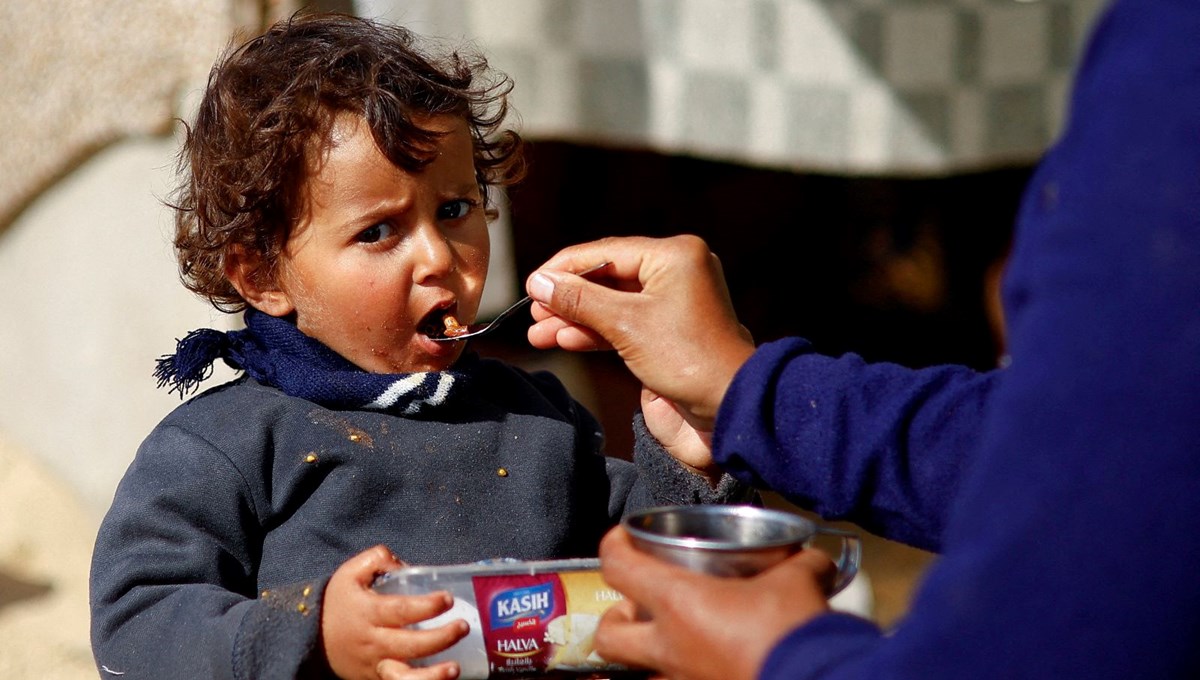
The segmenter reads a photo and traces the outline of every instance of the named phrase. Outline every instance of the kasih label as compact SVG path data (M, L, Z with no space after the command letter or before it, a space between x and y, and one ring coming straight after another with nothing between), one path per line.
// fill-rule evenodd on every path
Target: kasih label
M416 595L444 589L455 598L450 611L412 625L415 630L435 629L459 618L468 621L468 635L444 651L409 661L413 667L426 667L447 661L458 662L463 680L647 680L650 671L635 670L603 660L594 650L594 634L602 614L623 597L603 581L598 558L529 561L506 558L470 564L430 566L407 566L380 576L372 586L383 594Z
M531 674L552 671L620 670L619 666L608 663L593 651L593 638L600 615L622 596L606 585L597 571L577 571L528 575L492 575L472 577L491 677Z

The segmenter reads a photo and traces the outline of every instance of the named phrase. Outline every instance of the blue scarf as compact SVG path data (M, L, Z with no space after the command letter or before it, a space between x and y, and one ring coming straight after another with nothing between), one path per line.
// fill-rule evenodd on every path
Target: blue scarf
M175 354L159 357L154 374L160 388L166 386L183 397L211 375L213 363L219 358L234 369L243 370L256 381L274 387L291 396L302 398L333 409L369 409L412 415L447 402L455 385L464 381L464 374L452 371L391 374L370 373L359 368L318 341L303 334L292 322L248 308L245 314L246 330L224 332L209 328L196 329L177 342Z

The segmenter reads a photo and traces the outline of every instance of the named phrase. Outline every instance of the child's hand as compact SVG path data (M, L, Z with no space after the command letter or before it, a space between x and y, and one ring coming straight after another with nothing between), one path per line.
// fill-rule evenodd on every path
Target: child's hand
M371 590L372 581L380 574L404 566L385 546L375 546L349 559L334 572L325 591L321 625L324 650L331 669L343 680L453 680L461 672L457 663L447 662L424 668L412 668L406 661L444 651L467 634L469 625L461 619L433 629L413 630L405 627L447 612L454 600L446 591L419 595L384 595Z
M713 461L711 447L711 432L698 430L686 421L671 401L644 387L641 392L641 406L648 431L661 443L668 453L684 465L709 479L710 483L716 483L722 474Z

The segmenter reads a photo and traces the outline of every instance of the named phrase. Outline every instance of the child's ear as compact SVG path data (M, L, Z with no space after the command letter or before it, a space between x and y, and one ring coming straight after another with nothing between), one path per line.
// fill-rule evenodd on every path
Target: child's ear
M294 306L286 292L280 288L263 269L261 256L257 253L250 253L240 245L234 245L225 260L224 273L227 278L247 302L256 309L272 316L281 317L286 316L294 311Z

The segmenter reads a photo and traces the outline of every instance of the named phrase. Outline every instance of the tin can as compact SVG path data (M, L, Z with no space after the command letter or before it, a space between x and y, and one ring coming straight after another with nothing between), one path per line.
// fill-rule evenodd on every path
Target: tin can
M446 590L455 598L452 608L440 616L415 624L416 629L437 627L459 618L466 620L470 629L467 636L442 653L409 661L412 666L426 666L450 660L459 662L462 680L537 678L586 678L639 679L648 677L648 672L632 670L607 661L594 652L592 641L601 614L623 597L602 580L598 558L581 558L560 560L530 561L502 559L463 565L405 567L380 576L374 584L375 591L387 594L418 594Z

